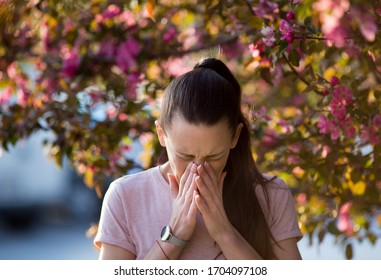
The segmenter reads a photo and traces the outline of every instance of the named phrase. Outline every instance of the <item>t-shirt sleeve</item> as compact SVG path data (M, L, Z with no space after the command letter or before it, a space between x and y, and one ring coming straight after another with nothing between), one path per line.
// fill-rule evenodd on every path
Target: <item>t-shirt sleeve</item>
M270 228L272 232L273 236L276 241L279 241L296 237L299 241L303 236L298 225L297 214L295 206L295 202L293 198L292 194L289 188L282 179L277 178L274 185L270 195L270 205L271 211Z
M106 243L118 246L123 248L131 252L136 255L136 250L134 245L130 237L130 234L128 228L128 220L126 211L124 205L124 201L122 198L120 186L116 181L113 181L107 191L103 201L101 213L98 230L97 234L94 240L94 245L98 248L100 248L102 243Z

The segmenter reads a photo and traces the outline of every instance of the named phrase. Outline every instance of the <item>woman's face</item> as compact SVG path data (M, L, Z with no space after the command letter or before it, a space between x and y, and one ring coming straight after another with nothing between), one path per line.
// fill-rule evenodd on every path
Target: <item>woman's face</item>
M157 132L161 145L166 148L171 169L171 171L179 181L189 162L193 162L199 165L208 162L212 167L218 179L226 164L230 150L236 146L242 125L241 123L233 135L226 121L221 121L216 124L211 126L203 125L196 125L188 123L181 115L176 114L172 120L171 126L164 131L157 121Z

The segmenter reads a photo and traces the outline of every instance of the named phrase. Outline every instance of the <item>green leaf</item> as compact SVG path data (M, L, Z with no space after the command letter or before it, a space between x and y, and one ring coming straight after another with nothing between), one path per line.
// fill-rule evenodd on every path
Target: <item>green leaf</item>
M300 56L298 52L294 49L289 53L289 59L291 64L297 67L299 67Z
M262 28L263 26L263 22L259 17L255 16L251 16L248 23L251 28L258 30Z

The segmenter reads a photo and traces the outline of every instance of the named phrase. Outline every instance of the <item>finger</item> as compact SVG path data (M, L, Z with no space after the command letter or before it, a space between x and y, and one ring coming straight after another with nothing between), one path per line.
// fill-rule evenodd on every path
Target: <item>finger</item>
M208 188L203 179L201 176L197 176L195 180L196 182L197 188L199 192L200 195L206 200L207 200L212 196L211 193L210 189Z
M206 213L207 209L207 205L204 200L201 196L201 195L196 192L195 193L195 203L197 207L197 208L200 212L202 214Z
M191 182L188 188L184 193L185 197L184 196L185 202L185 206L187 206L187 207L192 203L193 199L193 194L196 189L197 191L197 188L195 180L197 175L196 174L192 174L190 177Z
M179 192L179 187L176 176L174 174L168 173L167 176L168 178L171 191L172 198L176 198L178 196Z
M191 169L193 164L191 161L187 166L183 174L180 179L179 191L179 195L183 195L184 189L184 185L185 187L188 180L191 173Z
M217 183L218 180L216 175L210 163L206 161L203 166L204 166L206 173L207 173L214 184L218 184Z
M214 184L214 183L211 177L204 166L205 165L199 165L197 169L199 174L206 186L213 186Z

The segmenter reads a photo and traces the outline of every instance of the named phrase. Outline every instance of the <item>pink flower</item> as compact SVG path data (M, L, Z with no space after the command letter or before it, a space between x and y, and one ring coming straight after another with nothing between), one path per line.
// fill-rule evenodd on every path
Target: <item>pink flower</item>
M27 106L30 95L30 93L23 89L19 89L17 93L17 102L21 107L25 108Z
M332 85L333 87L340 84L340 81L338 77L336 76L332 76L330 80L331 87Z
M288 42L288 43L292 43L294 39L293 29L289 23L285 20L282 19L280 23L280 25L279 30L280 30L282 34L281 36L281 40L284 40Z
M252 8L252 9L258 17L262 18L277 12L278 10L278 4L276 3L272 3L271 1L265 0L260 0L259 2L259 6L255 7Z
M260 110L258 112L258 116L264 120L267 121L267 122L272 120L271 115L270 117L267 113L266 114L267 110L265 106L261 106Z
M353 94L351 90L348 87L344 86L340 86L336 87L332 94L333 98L331 102L331 107L333 103L338 106L344 106L352 105L353 103Z
M76 49L72 48L71 50L67 50L65 47L63 51L62 73L65 77L72 78L75 74L79 67L81 62L81 59Z
M119 20L124 23L126 27L130 27L136 24L136 20L135 15L134 13L128 10L124 10L119 16Z
M322 134L330 134L330 136L332 140L336 140L339 138L339 134L340 128L336 126L336 125L334 122L323 115L320 115L320 118L317 125L318 125L319 131Z
M112 4L108 6L106 10L102 13L103 19L109 19L114 17L120 14L121 10L119 7L113 4Z
M176 28L172 27L167 31L166 32L163 36L163 40L166 42L173 40L176 36L177 35L177 31Z
M344 232L347 236L351 236L353 233L353 224L352 220L350 216L350 209L352 205L352 202L347 202L341 206L339 212L337 223L337 227L340 231Z
M268 26L267 26L263 28L262 27L261 32L264 37L263 39L262 39L265 45L270 47L274 45L276 40L274 34L274 29Z
M115 42L111 39L107 39L100 42L100 45L98 53L99 56L103 56L107 58L112 58L114 57L116 48L115 47Z
M329 39L338 47L345 47L345 40L349 33L349 32L340 21L345 17L345 13L350 9L350 4L348 0L318 0L313 6L315 10L319 12L319 16L322 27L322 31L325 36Z
M119 68L124 72L128 70L134 69L137 64L136 59L137 55L140 53L141 48L137 41L136 40L132 38L128 38L127 40L120 44L117 48L116 62Z
M356 19L359 25L360 29L360 31L365 39L368 41L373 42L375 39L378 30L376 20L376 18L367 11L362 11L359 9L353 9L352 13Z
M378 114L374 116L372 121L372 125L376 127L381 128L381 114Z
M137 88L138 84L142 81L140 74L137 72L133 72L126 77L126 83L125 81L126 87L125 94L128 99L131 100L136 100L137 96Z
M178 57L173 57L175 58L170 58L164 63L164 67L168 73L169 74L175 77L177 77L181 75L190 70L189 65L187 64L185 59L182 59Z
M278 142L278 135L276 131L272 129L267 129L265 134L262 139L262 143L265 148L271 148L275 146Z
M265 48L263 43L261 39L256 43L255 44L253 43L249 44L249 50L252 56L252 57L257 58L255 57L260 57L261 53L263 52Z
M295 15L294 11L291 11L287 13L286 16L287 20L294 20L295 19Z
M0 106L7 105L8 105L12 95L12 89L9 85L5 90L0 93Z

